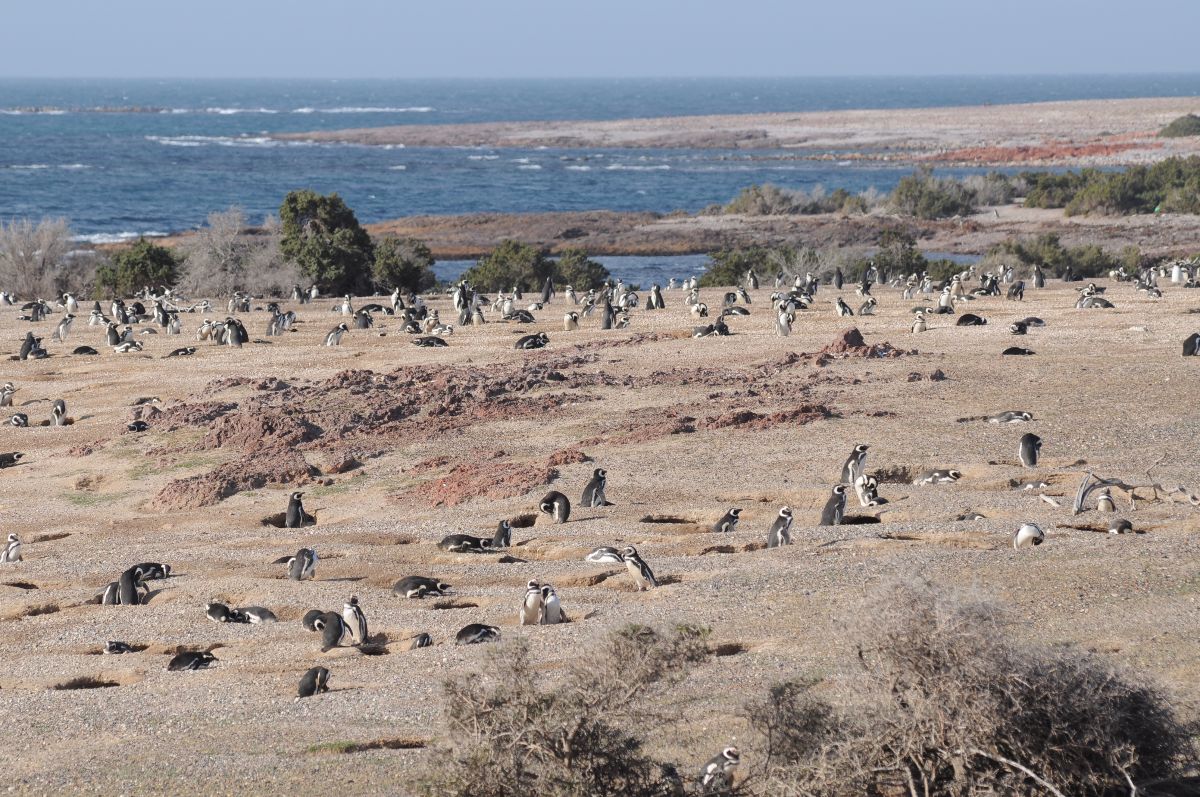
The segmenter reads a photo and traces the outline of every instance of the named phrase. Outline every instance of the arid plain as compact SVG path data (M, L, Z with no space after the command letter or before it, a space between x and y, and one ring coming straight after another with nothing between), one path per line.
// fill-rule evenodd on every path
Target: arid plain
M19 387L13 406L38 424L61 397L75 423L63 428L0 428L0 450L25 452L20 465L0 471L3 530L21 535L25 562L0 565L0 732L9 789L21 793L327 793L410 793L425 743L440 734L441 682L481 668L486 646L455 647L454 633L469 622L486 622L527 641L548 678L608 629L630 623L707 625L716 654L678 691L678 722L661 730L662 753L689 772L730 741L752 767L757 747L738 711L771 683L811 674L833 697L854 656L841 629L872 584L903 574L988 592L1009 606L1021 637L1094 650L1163 684L1187 719L1197 717L1200 576L1195 563L1200 510L1185 502L1116 500L1139 534L1103 534L1108 518L1093 508L1072 517L1071 502L1084 472L1199 492L1195 360L1180 357L1181 340L1199 328L1200 292L1169 286L1159 301L1105 280L1112 310L1075 310L1077 283L1027 291L1024 303L984 297L967 308L989 320L984 327L955 328L952 317L932 316L928 333L910 334L911 307L894 288L876 286L877 316L836 318L827 286L786 339L775 335L768 290L752 291L749 316L729 318L730 337L693 339L683 292L666 291L666 310L633 312L629 330L601 331L597 316L564 333L561 295L526 326L499 322L455 330L446 349L418 349L390 317L325 348L333 299L297 306L299 331L236 349L193 342L201 315L185 315L183 336L144 335L145 352L116 355L81 317L65 345L48 341L57 316L33 326L0 309L0 337L13 354L28 328L45 337L52 356L42 361L3 361L0 378ZM567 524L518 524L510 556L445 554L434 546L448 532L490 533L501 518L525 518L548 489L562 490L574 503L595 467L608 469L610 509L576 509ZM869 443L868 472L883 472L883 507L848 509L881 522L817 528L818 513L852 446ZM325 653L299 620L311 608L337 609L354 593L379 640L369 656L349 647ZM88 602L126 567L149 559L174 567L144 607L100 606ZM572 623L520 628L516 619L526 580L554 583ZM665 585L639 594L622 568L583 562L592 546L635 544ZM214 625L203 612L212 599L271 608L277 625ZM431 575L454 585L450 602L397 598L391 584L406 575ZM296 531L264 525L299 488L318 525ZM757 549L780 505L796 508L795 545L781 549ZM320 555L315 581L290 582L276 559L312 545ZM165 672L178 649L212 649L219 661L209 671ZM329 694L295 702L300 675L317 664L332 671ZM925 488L902 483L904 475L935 466L962 470L959 483ZM1044 439L1043 460L1034 470L1019 467L1016 441L1028 430ZM1025 519L1040 523L1049 537L1039 548L1013 549L1010 535ZM1013 427L961 420L1011 409L1033 412L1033 423ZM735 534L715 535L708 528L731 505L745 508ZM547 331L552 344L539 352L513 350L519 332ZM1010 335L1008 324L1032 314L1047 322L1023 338ZM266 323L261 300L243 319L257 341ZM850 325L860 329L868 349L834 345ZM106 639L145 647L120 656L99 655ZM431 633L434 647L409 650L417 632ZM1011 481L1047 480L1044 490L1015 490ZM1000 356L1010 344L1032 348L1032 357ZM192 357L163 359L183 344L199 347ZM100 356L70 355L82 343L98 348ZM78 678L107 687L60 689ZM708 289L701 299L718 308L722 291ZM150 425L144 434L125 430L139 416ZM450 320L448 296L429 301ZM986 519L955 521L970 510Z

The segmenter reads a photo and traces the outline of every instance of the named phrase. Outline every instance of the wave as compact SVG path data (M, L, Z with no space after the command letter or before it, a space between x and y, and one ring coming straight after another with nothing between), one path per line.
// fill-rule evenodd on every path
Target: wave
M134 232L128 231L114 233L99 233L73 236L73 241L94 244L113 244L122 243L144 237L149 238L166 237L168 233L157 231Z
M606 170L621 171L661 171L670 170L671 166L666 164L650 165L614 164L607 165Z
M389 170L400 171L407 171L407 165L403 164L398 164L400 165L395 165L388 167Z
M222 115L230 115L247 113L260 114L275 114L279 111L262 107L256 108L222 107L210 107L204 109L203 113Z
M585 172L592 171L593 167L586 165L569 165L565 166L565 170Z
M469 155L467 159L474 161L496 160L501 157L498 155L490 154L488 155Z
M519 164L517 169L526 170L541 170L543 166L536 164Z
M146 135L144 139L164 146L187 147L218 146L241 147L272 147L284 145L304 145L309 142L282 142L265 136L220 136L190 135L168 136Z

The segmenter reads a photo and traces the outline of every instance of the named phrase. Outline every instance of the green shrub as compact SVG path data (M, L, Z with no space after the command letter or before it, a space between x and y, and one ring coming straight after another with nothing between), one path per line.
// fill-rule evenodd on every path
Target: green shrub
M1076 277L1091 278L1105 276L1109 271L1122 267L1131 272L1138 269L1141 258L1140 250L1135 246L1128 246L1115 254L1095 244L1072 247L1064 247L1057 234L1043 234L1033 238L1019 238L1009 239L993 246L988 251L987 260L1028 268L1038 264L1050 275L1061 277L1069 266Z
M504 240L495 248L464 274L464 278L478 289L488 291L509 291L518 286L523 291L538 290L543 286L545 279L553 273L553 264L542 249L513 240Z
M553 280L556 285L564 286L569 285L577 291L585 291L599 288L611 278L610 271L600 263L589 259L585 251L578 249L568 249L563 251L553 265Z
M723 250L709 254L710 263L697 283L702 287L726 287L742 284L748 271L753 268L760 277L771 275L781 268L789 268L796 263L798 256L795 250L789 247L772 248L756 246L747 248Z
M896 212L922 219L935 219L969 215L975 212L975 193L958 181L934 177L931 168L925 167L910 175L901 179L892 193L890 203Z
M147 287L158 288L171 286L176 282L180 262L171 250L141 238L130 247L113 255L110 263L97 268L94 293L97 298L109 296L128 297Z
M1067 215L1083 215L1093 213L1118 215L1135 213L1168 212L1200 214L1200 155L1184 158L1174 157L1165 159L1150 166L1136 165L1120 171L1104 171L1089 169L1063 174L1029 173L1021 175L1031 186L1024 203L1029 207L1064 208Z
M370 236L360 225L354 213L335 192L325 197L310 190L289 192L282 204L279 213L282 226L281 252L299 266L302 272L324 292L336 294L369 292L373 254Z
M1187 137L1200 136L1200 116L1193 114L1187 114L1176 119L1171 122L1157 134L1161 137Z
M399 288L405 292L421 292L432 287L437 283L432 267L435 261L428 247L420 240L413 238L399 238L392 236L385 236L375 244L374 253L373 277L377 286L387 291Z

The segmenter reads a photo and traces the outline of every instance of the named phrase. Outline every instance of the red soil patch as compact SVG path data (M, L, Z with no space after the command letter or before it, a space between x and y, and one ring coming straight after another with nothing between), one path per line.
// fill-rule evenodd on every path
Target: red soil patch
M434 507L443 506L455 506L475 497L508 498L523 495L556 479L559 474L555 468L547 465L514 462L503 451L493 452L489 459L455 465L444 475L419 485L408 493L392 496L396 498L416 498Z
M837 416L834 412L824 405L814 404L807 404L785 410L764 414L746 409L733 411L709 417L698 425L699 429L712 430L733 427L745 429L767 429L784 424L795 425L802 425Z
M187 510L214 504L243 490L260 488L270 485L306 483L315 472L299 452L285 448L268 455L251 455L224 465L207 473L173 481L160 491L155 500L155 505L168 510Z

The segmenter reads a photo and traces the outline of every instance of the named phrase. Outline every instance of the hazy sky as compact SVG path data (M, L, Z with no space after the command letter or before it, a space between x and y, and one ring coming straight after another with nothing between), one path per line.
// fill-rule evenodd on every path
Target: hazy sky
M1196 72L1195 35L1200 28L1200 0L823 0L474 0L190 0L9 0L4 2L0 76L95 77L486 77L765 76L921 74Z

